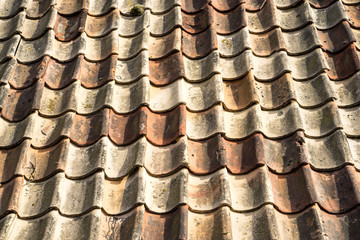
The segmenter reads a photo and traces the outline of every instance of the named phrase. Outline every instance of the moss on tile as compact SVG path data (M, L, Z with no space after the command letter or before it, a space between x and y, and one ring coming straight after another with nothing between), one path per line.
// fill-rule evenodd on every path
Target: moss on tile
M141 16L144 12L144 6L142 5L136 5L132 7L130 11L130 14L134 16Z

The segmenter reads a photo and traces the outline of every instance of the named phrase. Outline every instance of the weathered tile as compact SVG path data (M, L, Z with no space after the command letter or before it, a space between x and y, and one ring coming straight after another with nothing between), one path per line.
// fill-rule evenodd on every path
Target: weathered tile
M280 212L269 204L249 213L234 212L227 207L222 207L213 212L205 213L192 212L187 206L177 208L176 211L166 214L156 214L148 212L142 205L123 215L110 216L105 214L99 209L95 209L80 217L74 222L74 218L60 215L56 210L51 211L43 216L35 219L20 219L13 213L6 215L1 221L2 230L0 236L9 239L18 239L21 235L22 239L33 239L39 237L67 238L71 236L85 237L89 239L108 238L116 238L135 239L141 237L148 239L200 239L215 237L223 239L241 239L242 237L254 239L274 238L281 239L291 238L296 239L303 237L307 238L320 237L325 234L330 238L338 239L343 237L350 238L355 238L358 225L357 217L360 209L356 208L344 214L328 214L316 205L312 206L299 213L289 215ZM11 223L14 223L15 229L11 231ZM213 227L215 231L209 231L209 226ZM60 231L55 231L55 227L59 227Z
M313 79L306 81L294 81L290 74L288 72L272 82L262 82L256 81L251 73L249 73L244 77L237 80L229 81L224 82L224 102L225 108L234 111L241 110L255 103L259 103L263 109L275 109L283 107L293 100L297 101L301 107L313 107L324 104L329 101L334 99L338 96L326 74L319 75Z
M21 39L20 35L17 34L7 40L3 41L0 42L0 63L2 63L9 59L14 58Z
M73 179L82 178L89 175L98 170L104 170L107 179L118 179L124 177L137 167L143 167L153 175L160 176L172 174L182 167L186 167L192 172L199 174L209 174L225 166L232 174L246 174L256 168L265 165L275 172L283 174L291 172L303 165L311 164L312 168L322 171L332 171L349 164L354 165L358 170L360 166L360 142L356 139L347 138L343 131L336 131L328 136L315 139L305 137L301 131L283 139L271 140L258 133L243 141L232 141L226 140L217 134L212 138L200 141L195 141L182 137L176 142L167 146L155 146L148 142L144 137L127 146L117 146L107 137L101 139L94 144L86 147L78 147L67 139L62 140L55 145L42 149L30 147L31 140L26 140L16 147L9 149L0 150L0 182L6 182L15 176L24 176L29 180L42 180L50 177L60 171L64 171L67 177Z
M39 39L29 41L21 39L16 55L16 58L23 63L28 63L36 61L46 55L50 56L60 61L69 61L81 54L85 55L86 58L93 61L97 61L105 59L111 54L116 54L119 50L119 38L115 31L102 38L96 39L87 37L84 33L76 39L70 42L62 42L55 39L53 31L49 31Z
M174 30L177 27L182 27L181 7L176 6L168 12L163 14L158 15L152 14L150 17L150 31L153 36L162 36L167 34Z
M223 168L211 174L201 177L194 175L183 169L169 176L159 177L150 176L143 168L139 168L120 180L105 180L103 172L98 172L86 178L77 180L67 179L63 173L58 173L51 178L40 182L30 182L22 177L17 177L8 183L2 185L0 189L1 201L1 215L10 210L16 211L20 217L33 217L43 213L51 208L57 208L66 216L74 216L85 212L91 208L103 208L107 214L123 214L140 204L145 204L151 212L166 213L183 204L188 204L190 208L197 212L212 211L223 205L227 205L236 211L249 211L259 207L266 203L273 203L281 212L292 213L301 211L310 205L317 203L325 210L334 214L350 210L359 203L359 191L356 187L358 183L358 174L353 167L348 166L332 172L316 172L308 166L303 166L294 172L284 175L279 175L269 172L266 167L261 167L245 175L231 175ZM11 193L8 198L3 196L4 191ZM74 204L67 204L68 197L73 200Z
M250 31L256 33L262 33L268 31L276 26L280 27L284 30L293 30L301 28L310 23L314 23L318 29L328 29L333 27L342 21L347 19L344 8L340 1L337 1L333 4L325 8L318 9L316 8L312 8L308 2L304 2L292 8L286 9L278 9L273 1L267 1L263 9L258 12L248 12L247 15L248 26Z

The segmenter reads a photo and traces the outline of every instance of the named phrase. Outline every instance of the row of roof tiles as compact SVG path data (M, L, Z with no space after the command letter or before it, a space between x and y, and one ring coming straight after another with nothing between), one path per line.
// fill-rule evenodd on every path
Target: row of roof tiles
M0 183L5 183L18 176L23 176L30 181L40 181L49 178L58 172L64 172L66 177L72 179L83 178L99 170L103 170L107 179L113 180L124 177L137 167L144 167L152 176L161 176L170 175L184 167L188 168L193 174L209 174L225 166L232 174L246 174L256 168L265 165L273 172L283 174L289 173L303 165L311 164L312 168L318 171L333 171L347 165L354 165L356 169L360 169L360 140L356 138L347 138L343 131L338 130L326 137L315 139L305 137L301 131L280 140L271 140L258 133L243 141L230 141L225 139L219 134L209 139L201 141L195 141L182 137L175 143L164 147L152 145L144 137L127 146L117 146L106 136L88 147L78 147L68 139L64 139L49 148L38 149L31 146L31 140L25 140L19 145L13 148L0 150Z
M222 103L224 108L228 111L243 111L255 104L259 104L262 110L272 110L284 108L293 101L297 102L301 108L317 108L333 100L339 108L348 108L356 105L360 102L360 98L357 93L358 89L359 75L355 74L349 79L339 82L329 81L326 74L322 74L312 80L301 82L293 81L288 73L275 81L271 82L257 82L250 74L242 79L235 81L222 81L218 74L201 83L193 83L180 79L169 85L162 87L153 86L145 76L135 83L125 85L117 84L113 81L108 83L101 87L93 89L83 88L78 80L62 90L53 90L45 86L44 81L38 80L35 85L28 88L19 90L13 89L8 90L6 85L2 85L0 100L1 117L8 121L22 121L37 109L42 116L55 117L70 111L83 115L92 114L105 107L109 107L119 114L125 114L136 111L142 106L148 106L151 111L156 112L168 111L184 103L189 111L196 112L208 110L217 104ZM351 91L346 90L351 87Z
M360 226L358 221L359 207L355 208L348 213L336 215L330 214L324 211L315 204L301 213L289 215L281 213L270 204L248 213L238 213L225 206L213 212L205 214L189 211L188 206L179 206L174 212L159 215L149 212L142 204L128 213L120 216L110 216L105 214L99 209L94 209L82 216L74 218L63 216L56 210L50 211L43 216L35 219L21 219L16 214L12 213L0 220L0 239L16 240L20 238L27 239L88 239L92 240L101 239L192 239L243 239L304 239L321 238L325 236L330 239L353 239L357 237L357 230Z
M111 41L118 42L119 48L116 52L120 58L129 58L135 55L141 50L149 50L150 59L163 58L175 51L181 51L189 58L200 58L204 57L214 50L218 49L222 57L231 57L239 54L246 49L251 49L256 56L269 56L274 52L282 50L287 51L289 55L298 55L306 53L316 48L320 47L325 51L332 53L336 53L344 49L353 43L359 48L358 40L360 36L360 31L355 29L351 29L347 21L342 21L332 29L328 30L317 30L312 24L295 31L287 32L282 32L279 27L263 34L253 34L249 33L248 28L244 27L230 35L217 35L216 30L211 27L200 33L193 35L181 30L181 28L176 28L163 37L150 35L148 30L142 30L138 35L131 37L118 37L115 31L109 31L109 35L96 40L83 34L70 43L59 41L63 35L80 36L77 34L49 30L37 40L21 40L17 34L10 39L2 42L2 48L6 48L19 45L21 51L36 51L34 55L47 54L51 56L51 52L44 52L43 48L36 46L45 41L49 41L50 46L55 47L55 51L63 46L72 46L76 48L80 41L84 44L105 45L108 38L116 38ZM9 52L2 57L10 57L15 53ZM82 54L81 50L73 50L73 54ZM20 57L20 61L29 61ZM59 59L66 62L68 59ZM342 37L334 37L340 35Z
M67 63L63 63L49 59L35 50L35 46L25 44L20 47L17 55L19 60L38 61L31 64L22 64L13 59L7 61L1 64L1 81L5 83L10 82L16 88L25 88L33 84L41 76L51 88L62 88L68 85L75 79L83 79L83 74L88 77L82 81L83 85L90 88L101 86L106 82L114 79L119 83L130 83L137 80L143 76L149 76L151 82L156 85L167 85L183 77L188 81L199 82L206 80L218 72L224 80L232 80L241 78L251 71L256 79L262 81L271 81L281 77L284 73L291 72L291 77L297 80L307 80L315 77L326 71L331 80L342 80L350 77L360 69L360 64L358 52L353 44L338 54L325 53L318 48L308 53L297 56L288 55L285 51L279 51L267 57L260 57L253 55L251 50L246 50L234 57L227 58L221 57L218 51L214 51L202 59L190 59L178 52L174 53L163 59L149 60L148 51L141 51L130 60L119 60L118 55L112 55L97 63L82 60L83 55L78 56L78 49L72 52L66 46L62 46L56 50L49 48L43 49L44 54L51 52L59 58L75 59ZM112 47L100 52L94 51L84 56L97 59L102 58L119 48L117 44ZM79 42L80 53L85 46ZM54 80L47 80L50 73L55 74L51 76ZM95 47L91 43L84 45L90 48ZM30 73L25 70L32 70L30 79L26 75ZM100 71L96 71L102 66L107 66ZM37 45L41 46L46 43L39 42ZM27 47L29 51L20 51ZM8 51L15 51L15 46ZM93 49L101 49L100 45ZM17 73L17 69L24 70ZM65 75L60 75L66 70ZM66 51L61 51L64 47ZM101 77L102 73L106 76ZM111 42L111 38L107 39Z
M353 27L358 27L360 21L347 16L344 8L339 1L326 9L328 11L318 10L308 10L312 13L297 16L298 9L293 9L291 13L281 10L283 16L278 20L274 19L270 21L269 18L280 15L272 12L265 12L263 19L256 13L245 13L243 8L239 7L229 13L220 13L214 10L210 7L195 15L190 15L181 11L180 7L173 8L170 12L160 15L151 14L148 9L140 16L124 16L120 14L118 10L113 10L105 16L99 17L95 17L87 14L87 12L82 12L72 16L61 16L54 8L43 17L39 19L27 19L24 11L20 12L11 19L0 19L1 39L7 39L19 32L23 38L29 40L38 38L42 35L49 29L54 29L56 37L60 40L67 41L74 39L82 32L86 32L89 37L101 37L107 34L114 29L118 29L119 34L124 37L128 37L136 35L146 28L150 26L150 33L155 36L161 36L167 34L176 27L181 28L189 34L196 34L202 32L210 26L220 35L233 33L246 26L248 26L250 33L264 33L276 27L280 27L284 31L293 31L313 23L317 29L324 31L333 27L343 21L348 20ZM346 9L353 14L358 14L359 9L352 6L346 7ZM306 1L301 7L311 9ZM332 22L327 19L331 16ZM271 6L270 1L267 5Z
M218 133L223 133L228 139L244 139L256 132L261 132L269 138L281 138L289 135L299 130L303 130L307 136L315 138L325 136L338 129L343 129L348 136L355 137L360 137L360 130L358 122L359 107L355 107L342 109L338 108L334 102L329 102L322 106L314 109L301 109L295 101L280 110L263 111L257 103L242 112L230 112L223 109L219 104L206 111L197 113L187 111L185 105L180 105L166 113L153 113L146 107L142 107L132 114L117 114L112 109L105 108L91 115L80 115L73 112L68 112L61 116L53 118L43 117L36 111L20 122L9 122L0 118L0 147L11 147L28 138L32 140L32 144L36 147L44 147L54 144L63 137L68 137L75 143L81 146L92 144L103 136L108 136L118 145L124 145L132 143L143 135L147 137L149 141L157 145L166 145L172 143L182 136L187 135L190 139L199 140L208 138Z
M102 208L108 214L113 215L126 213L139 204L145 204L150 211L158 213L165 213L173 210L181 204L187 204L193 211L202 212L212 211L223 205L229 206L235 211L252 211L267 203L273 203L281 212L288 213L300 212L313 203L317 203L326 211L330 213L339 213L348 211L360 204L359 173L351 166L346 166L338 170L327 172L315 172L306 164L294 172L284 175L278 175L271 172L265 167L260 167L245 175L232 175L222 168L211 174L199 177L190 173L186 168L182 168L172 175L164 177L155 177L150 175L141 167L136 169L125 177L119 180L106 180L104 172L98 171L83 179L69 179L61 172L46 180L39 182L30 182L20 176L1 186L0 193L0 216L15 211L21 218L31 218L39 216L53 209L58 209L63 215L70 216L80 215L94 208Z
M264 8L270 1L262 0L253 0L249 1L235 0L229 1L217 0L209 2L208 0L202 0L197 2L186 0L173 0L169 1L157 0L138 0L124 1L114 0L110 1L100 0L88 0L78 1L74 4L73 2L62 0L39 1L29 0L13 0L9 1L4 1L0 8L0 18L11 18L19 12L24 10L28 18L40 18L45 15L50 9L54 8L62 14L67 15L74 14L80 11L87 11L91 15L97 16L106 14L112 10L118 7L123 14L129 14L133 6L137 4L143 5L145 9L151 9L152 13L159 14L169 11L176 6L181 6L184 12L191 13L195 13L204 9L210 5L218 11L223 12L231 11L240 5L249 12L258 11ZM284 9L291 8L304 0L275 0L276 6L280 9ZM325 8L333 4L336 0L323 1L311 0L309 2L312 7L317 8ZM350 5L355 3L358 1L352 1L344 0L343 2Z

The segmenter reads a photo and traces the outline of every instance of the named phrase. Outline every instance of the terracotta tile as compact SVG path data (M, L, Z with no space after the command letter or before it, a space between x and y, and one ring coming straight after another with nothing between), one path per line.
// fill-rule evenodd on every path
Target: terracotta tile
M189 33L193 33L192 34L201 32L205 30L208 26L214 23L214 18L215 10L214 12L210 6L205 5L204 10L201 11L195 14L192 14L184 12L181 13L182 21L182 28ZM202 1L197 1L198 4Z
M0 175L1 183L9 181L12 178L17 175L21 175L22 174L26 164L25 159L25 157L26 153L25 153L30 146L30 141L26 140L19 145L13 148L9 149L1 149L0 152Z
M122 116L111 114L110 119L110 133L109 131L110 138L118 144L126 144L135 141L139 136L147 134L146 135L149 141L157 145L165 145L169 144L185 134L185 105L181 105L168 113L160 114L155 114L150 112L147 108L143 107L135 113Z
M44 85L44 81L38 81L36 84L29 88L23 90L19 90L11 89L9 90L7 99L6 99L3 107L1 112L1 116L9 121L20 121L26 118L29 114L35 110L39 109L39 105Z
M348 20L351 26L356 28L360 28L360 5L344 5L345 11L349 19L350 20Z
M182 51L184 55L190 58L201 58L207 55L211 52L217 49L217 39L215 29L211 26L204 31L204 32L194 35L187 33L184 31L182 34Z
M351 44L356 41L348 22L346 21L345 21L340 24L339 24L335 27L328 30L318 31L319 38L321 39L323 47L324 50L332 53L336 53L341 51L348 47Z
M110 55L110 57L102 61L98 62L93 62L85 60L85 59L81 61L81 63L79 79L80 80L82 85L87 88L93 88L101 86L110 81L114 79L115 79L115 75L117 60L117 55Z
M19 62L17 62L16 66L13 72L13 74L9 82L12 87L16 89L27 88L33 85L39 79L44 75L49 63L50 59L50 58L46 56L42 59L34 63L30 64L23 64Z
M16 58L23 63L30 63L38 60L47 55L61 62L71 61L79 55L84 55L88 60L97 61L105 59L112 54L117 54L119 51L119 36L114 31L101 38L90 38L84 33L74 40L69 42L64 42L56 40L54 31L50 30L46 34L35 40L24 40L22 39L17 49Z
M160 238L167 239L186 239L188 235L188 210L187 206L181 206L173 212L166 214L153 214L145 211L142 227L142 238L147 239L162 239Z
M70 132L71 138L73 141L79 145L89 145L97 141L100 137L108 134L109 130L108 131L109 125L108 126L109 114L109 109L105 109L91 116L86 116L76 115L73 121L72 128Z
M55 35L58 40L64 41L68 41L73 40L79 36L83 31L84 33L85 24L87 13L86 11L83 11L73 16L64 16L57 14L56 24L55 22L54 29Z
M360 68L359 63L359 59L357 51L354 44L351 44L351 45L341 52L335 54L324 52L325 56L328 63L330 67L329 71L327 71L327 73L331 79L336 80L341 80L349 77L359 70Z
M188 13L192 13L197 12L203 9L207 6L208 2L207 0L196 1L192 0L182 0L181 3L182 10Z
M233 239L231 226L227 223L231 222L231 218L230 211L227 207L223 207L211 213L198 214L189 211L188 222L194 224L189 224L188 231L188 239L210 239L212 238L217 239L222 239L226 240ZM210 232L209 229L214 229Z
M118 9L115 9L102 16L85 15L83 19L86 19L85 23L80 27L83 27L82 31L86 32L88 36L93 37L100 37L104 36L108 34L113 30L118 29L119 30L119 34L122 35L122 34L126 35L124 30L118 28L122 25L120 25L120 20L121 18L120 13ZM128 27L130 23L123 24L127 27L127 33L131 27ZM135 33L138 33L141 30L136 28ZM133 35L134 33L132 32L129 34ZM86 10L82 12L86 13ZM124 22L126 19L125 17Z
M273 52L281 50L286 50L286 47L285 42L283 36L284 34L282 33L280 28L276 28L268 32L259 35L255 34L250 34L250 43L254 54L261 56L268 56L272 54Z
M163 58L168 56L174 52L181 51L181 43L182 35L187 34L184 32L179 28L175 28L172 32L164 36L160 37L150 37L149 44L149 55L150 59L154 59Z
M246 26L245 11L244 4L240 4L233 10L229 12L224 13L218 12L213 8L208 6L203 10L198 13L194 14L188 14L184 12L182 14L182 18L183 24L182 26L184 30L190 33L198 33L204 31L208 26L213 25L218 34L227 34L232 33Z
M43 76L43 78L47 85L51 88L57 89L58 88L63 88L70 84L72 82L79 78L80 70L80 64L83 60L83 56L79 56L79 57L70 62L64 63L59 62L53 59L50 59L46 69L46 71Z
M360 193L358 188L360 164L359 90L358 43L358 0L333 1L269 0L232 1L144 0L119 1L93 0L20 1L8 0L0 8L0 239L66 239L75 238L98 239L300 239L325 238L334 239L357 239ZM136 17L131 13L134 5L143 12Z
M165 85L169 84L173 82L184 75L184 66L182 54L178 52L179 53L174 53L164 59L157 60L153 60L149 61L149 78L152 83L158 85Z

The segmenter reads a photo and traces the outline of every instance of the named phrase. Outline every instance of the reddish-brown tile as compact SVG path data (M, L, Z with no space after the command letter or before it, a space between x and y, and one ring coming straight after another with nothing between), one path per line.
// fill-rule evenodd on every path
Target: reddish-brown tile
M213 9L209 6L208 5L205 9L195 14L190 14L183 12L182 13L182 28L186 31L190 33L198 33L203 31L210 25L214 23L213 15L214 13Z
M70 62L62 63L57 61L53 59L51 59L46 69L46 71L43 77L44 80L49 87L55 89L63 88L70 84L72 82L79 78L80 70L80 64L84 57L81 54L79 57L75 59Z
M13 210L17 210L16 209L18 205L21 204L20 199L22 187L24 183L24 178L22 177L17 177L10 182L6 184L5 188L4 185L0 185L0 216L2 216L5 212Z
M209 3L208 0L181 0L181 4L182 10L186 12L191 13L197 12L205 8L208 4Z
M343 21L343 22L337 25L333 28L326 30L318 30L318 35L321 40L323 45L323 49L332 53L336 53L340 51L341 51L347 47L352 43L356 41L348 22L347 21Z
M11 86L17 89L21 88L25 88L29 87L34 84L37 80L43 76L48 66L50 59L47 55L43 59L34 63L28 64L23 64L18 62L15 68L13 75L10 79L9 82Z
M67 156L69 148L70 140L68 139L64 139L55 145L45 149L28 148L26 157L25 161L27 166L24 169L24 176L31 181L43 179L53 175L57 172L62 171L66 168ZM31 142L26 140L25 142Z
M176 210L170 213L164 214L154 214L147 211L144 214L142 229L142 239L174 239L183 240L187 239L188 233L188 211L189 211L187 206L179 206Z
M190 34L184 31L183 30L182 37L182 50L183 54L190 58L200 58L204 57L214 50L218 48L217 43L217 38L215 29L211 26L210 27L205 30L205 31L198 34Z
M181 52L177 52L163 59L157 60L150 60L149 63L149 78L152 83L156 85L167 85L184 76L184 66L182 54Z
M272 54L272 53L276 51L285 50L286 52L286 47L281 30L279 29L281 28L276 28L272 30L263 34L258 35L256 34L250 34L250 42L252 49L253 53L260 56L268 56Z
M86 116L78 115L75 116L72 127L70 132L71 140L80 146L93 144L103 136L108 135L109 129L109 122L108 124L109 118L109 109L104 109L99 112L93 115ZM123 132L127 130L125 129L121 129Z
M350 25L356 28L360 28L360 5L346 5L345 7L345 11L347 14L349 20Z
M335 54L325 52L325 57L329 65L330 69L327 73L331 79L336 80L341 80L349 77L359 70L360 69L360 65L359 58L356 48L354 44L349 45L346 49L339 53Z
M20 121L24 119L32 112L37 109L39 109L44 83L41 79L35 84L28 88L19 90L14 89L10 89L9 91L3 107L1 111L1 117L6 119L9 121Z
M29 140L25 140L19 145L13 148L9 149L0 149L0 176L1 174L0 181L1 183L6 182L8 181L21 172L21 169L25 168L25 153L30 146L30 144L31 144Z
M170 111L171 112L163 113L152 113L147 107L143 107L134 113L123 115L118 115L111 112L110 117L109 136L115 143L121 145L130 143L138 139L141 135L145 135L149 141L156 145L166 145L172 143L181 136L186 135L186 124L185 120L186 114L186 109L185 105L181 105Z
M96 62L91 62L84 59L81 62L81 67L80 71L79 80L80 80L82 85L87 88L95 88L99 87L112 80L115 79L115 75L117 60L117 55L111 55L110 57L102 61Z
M87 17L87 11L83 11L75 15L65 16L58 14L57 13L57 17L54 28L55 35L58 40L65 41L69 41L74 39L79 36L82 32L84 32L86 17Z

